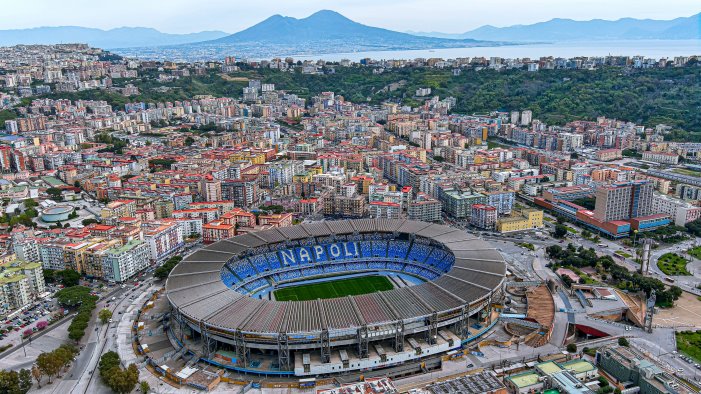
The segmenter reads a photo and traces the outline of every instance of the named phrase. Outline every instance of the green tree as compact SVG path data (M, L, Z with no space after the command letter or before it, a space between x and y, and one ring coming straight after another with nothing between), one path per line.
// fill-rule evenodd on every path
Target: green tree
M186 146L190 146L194 144L195 141L193 137L189 136L187 136L184 142Z
M120 360L119 355L113 351L109 351L101 356L98 366L99 371L101 376L103 376L111 369L115 367L120 367Z
M117 393L124 394L132 392L139 382L139 371L135 364L131 363L125 370L118 366L113 367L106 371L104 375L101 375L105 384Z
M150 389L150 385L145 381L141 381L140 384L140 390L142 394L146 394L148 393Z
M62 193L61 189L55 188L56 187L51 187L46 190L46 192L49 196L49 198L55 201L61 201L63 200Z
M567 232L567 227L562 224L557 224L554 231L553 236L556 238L563 238L567 235L568 231Z
M559 258L563 251L561 246L557 245L552 245L547 247L546 248L546 253L552 258Z
M81 275L77 271L69 269L64 270L55 272L55 276L60 282L60 283L66 287L70 287L79 285Z
M58 355L52 352L42 352L37 358L36 362L37 366L44 375L48 376L50 384L52 382L52 378L58 374L63 365L61 360Z
M570 353L576 353L577 351L577 346L575 343L571 343L567 345L566 350Z
M98 316L101 322L104 324L106 323L112 318L113 314L109 309L106 308L99 311Z
M99 220L90 218L89 219L85 219L81 221L81 222L83 226L87 226L94 223L99 223Z
M60 290L56 293L56 297L59 303L63 306L69 307L73 307L81 304L86 298L90 296L91 289L87 287L83 286L72 286Z
M0 370L0 393L17 394L23 394L28 392L32 386L32 382L30 372L25 369L21 369L19 372L15 371Z
M29 370L25 369L21 369L19 372L19 393L26 393L31 389L32 385L32 378L31 373Z

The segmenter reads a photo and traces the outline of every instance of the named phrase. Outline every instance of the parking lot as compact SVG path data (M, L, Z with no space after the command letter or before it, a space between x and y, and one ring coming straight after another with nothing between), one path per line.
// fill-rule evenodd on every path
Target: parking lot
M15 318L3 321L0 325L0 346L15 345L20 343L25 334L29 332L34 333L46 328L54 315L59 316L56 314L52 315L52 312L58 311L55 301L51 300L40 302L36 302L29 308L23 312L18 314Z

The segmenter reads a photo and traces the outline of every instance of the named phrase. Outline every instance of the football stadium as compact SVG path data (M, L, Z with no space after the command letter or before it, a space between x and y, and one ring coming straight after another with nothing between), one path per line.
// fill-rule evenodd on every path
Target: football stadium
M314 377L378 369L410 363L416 364L452 353L484 334L498 319L498 308L492 308L501 301L506 268L502 255L486 242L462 231L448 226L407 220L361 219L357 220L323 221L249 233L212 244L190 255L174 268L167 280L165 292L171 309L166 325L170 337L200 361L241 373L271 376Z

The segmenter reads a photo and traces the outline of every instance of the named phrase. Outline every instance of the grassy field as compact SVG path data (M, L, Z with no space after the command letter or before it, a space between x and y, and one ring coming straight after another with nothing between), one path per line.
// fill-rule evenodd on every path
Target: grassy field
M697 259L701 259L701 246L698 246L687 250L687 253Z
M685 258L674 253L665 253L658 259L657 264L660 270L667 275L675 276L692 275L686 270L686 266L688 262Z
M676 168L671 171L679 174L692 176L701 177L701 172L696 171L688 169Z
M679 351L693 358L697 362L701 362L701 332L683 331L685 332L677 332L676 335L677 346Z
M333 281L317 283L288 287L276 290L274 292L275 299L279 301L301 301L342 297L350 295L357 295L393 289L393 285L387 277L383 276L369 276L356 278L342 279Z

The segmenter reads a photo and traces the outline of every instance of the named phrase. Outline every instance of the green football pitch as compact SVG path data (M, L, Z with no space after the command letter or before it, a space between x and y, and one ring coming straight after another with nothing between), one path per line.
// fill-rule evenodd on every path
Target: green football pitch
M342 297L350 295L357 295L393 289L393 285L387 277L383 276L367 276L353 278L333 280L326 282L315 283L288 287L276 290L274 292L275 299L279 301L301 301Z

